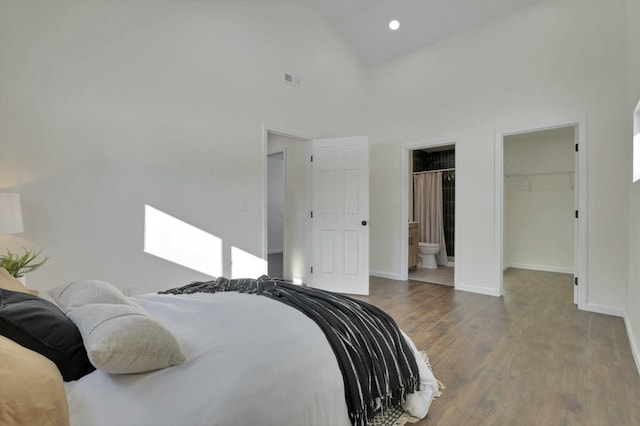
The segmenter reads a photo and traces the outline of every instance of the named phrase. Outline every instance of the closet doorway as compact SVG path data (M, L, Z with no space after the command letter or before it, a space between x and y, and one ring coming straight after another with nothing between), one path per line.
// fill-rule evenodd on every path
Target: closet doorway
M526 271L538 271L536 277L545 276L568 283L573 287L573 302L583 309L586 283L586 194L585 181L586 145L583 140L585 122L577 121L526 130L497 134L496 157L496 178L497 222L496 226L499 267L498 273L501 295L505 279L514 282L512 275L527 276Z
M407 235L406 245L407 249L406 266L403 270L406 274L406 279L454 287L457 281L456 264L458 260L456 250L458 238L456 234L456 168L455 141L447 142L427 143L403 146L406 192L406 205L405 224Z

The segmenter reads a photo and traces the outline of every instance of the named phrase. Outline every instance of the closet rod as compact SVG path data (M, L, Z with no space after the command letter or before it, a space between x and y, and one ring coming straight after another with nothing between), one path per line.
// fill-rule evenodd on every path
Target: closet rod
M429 171L417 172L413 172L414 175L419 174L433 173L438 172L451 171L455 171L455 168L449 168L445 169L441 169Z

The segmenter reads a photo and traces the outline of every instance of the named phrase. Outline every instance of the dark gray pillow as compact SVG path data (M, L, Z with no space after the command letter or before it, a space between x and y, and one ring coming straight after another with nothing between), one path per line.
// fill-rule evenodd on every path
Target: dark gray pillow
M46 357L56 364L65 381L77 380L95 369L88 358L80 332L73 322L54 304L37 296L20 292L0 289L0 334L31 350L37 352Z

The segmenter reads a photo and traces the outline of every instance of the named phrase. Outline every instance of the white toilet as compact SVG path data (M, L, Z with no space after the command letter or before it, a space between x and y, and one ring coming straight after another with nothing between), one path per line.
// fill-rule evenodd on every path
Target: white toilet
M440 244L436 244L424 242L419 242L419 249L420 253L419 256L421 259L420 266L423 268L433 269L437 269L437 263L435 255L439 253L440 249Z

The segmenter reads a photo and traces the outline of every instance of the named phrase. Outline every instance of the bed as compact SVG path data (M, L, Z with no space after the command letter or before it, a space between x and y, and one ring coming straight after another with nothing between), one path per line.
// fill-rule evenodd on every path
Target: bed
M64 384L71 425L93 426L108 425L134 426L153 425L352 425L345 399L345 385L335 354L319 326L297 309L266 297L233 291L210 294L203 293L181 294L148 294L127 298L120 294L104 294L83 282L82 289L87 289L92 303L63 300L62 310L67 310L67 317L78 323L90 360L99 368ZM140 310L164 329L177 345L169 357L158 355L166 365L144 372L116 374L108 368L100 368L100 363L113 364L113 353L101 361L93 361L94 343L85 331L99 327L103 320L91 318L86 325L78 316L84 309L89 316L118 304L123 313L112 316L117 335L132 327L116 321L128 321L138 316L127 311ZM420 372L420 390L406 396L401 406L412 415L421 418L425 416L438 389L438 384L424 358L407 336L403 334ZM130 359L115 361L116 371L125 362L130 369ZM58 290L57 303L71 292L64 293L61 298Z

